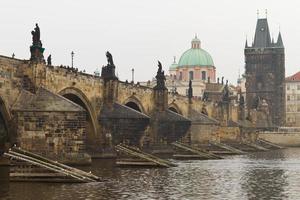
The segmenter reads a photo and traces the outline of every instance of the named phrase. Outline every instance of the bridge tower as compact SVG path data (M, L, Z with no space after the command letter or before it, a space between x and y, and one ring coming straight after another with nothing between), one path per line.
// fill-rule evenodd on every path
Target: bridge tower
M247 40L244 51L245 57L246 90L246 103L248 110L258 108L259 102L265 100L269 107L270 114L273 124L280 126L284 124L285 118L285 89L284 85L285 77L285 56L283 43L280 31L276 44L272 38L271 40L267 18L259 18L257 22L254 40L252 46L248 46Z

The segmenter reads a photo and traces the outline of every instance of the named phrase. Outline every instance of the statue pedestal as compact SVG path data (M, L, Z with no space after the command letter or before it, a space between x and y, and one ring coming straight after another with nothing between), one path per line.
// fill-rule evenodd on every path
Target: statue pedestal
M32 61L41 62L45 63L45 62L44 58L43 53L45 49L43 47L35 45L31 45L33 46L30 46L31 57L30 60Z
M115 66L113 65L108 65L103 67L102 66L101 77L105 80L115 80L119 79L115 76Z

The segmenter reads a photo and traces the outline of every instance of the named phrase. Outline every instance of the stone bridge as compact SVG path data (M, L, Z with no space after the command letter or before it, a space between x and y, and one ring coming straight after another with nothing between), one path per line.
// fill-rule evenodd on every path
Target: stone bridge
M34 93L40 86L55 94L60 95L84 108L87 113L87 136L93 140L96 138L100 139L103 138L103 133L98 119L105 102L105 87L104 80L99 76L91 75L58 66L49 66L43 63L35 63L28 60L23 60L2 56L0 56L0 89L1 111L1 120L4 120L5 128L9 130L12 126L13 106L23 90ZM150 116L156 108L154 97L154 89L136 84L123 82L115 79L115 91L107 91L114 93L114 102L131 108L148 116ZM167 98L167 108L185 117L189 118L189 110L192 109L200 111L204 103L199 100L195 100L191 103L187 97L168 93ZM212 113L209 104L207 107L208 112Z
M191 86L187 97L169 93L165 85L165 75L159 62L157 75L156 73L157 85L153 88L147 87L132 83L122 82L115 75L115 68L111 54L107 52L108 64L102 70L101 76L92 75L81 72L74 68L59 66L52 66L49 57L46 64L43 54L44 49L38 35L33 38L33 43L30 49L32 57L28 60L23 60L0 55L0 150L6 145L16 144L31 151L35 151L52 156L63 154L67 160L71 161L77 154L86 152L86 148L90 151L99 151L105 147L109 147L121 142L125 142L140 146L148 146L152 144L165 144L182 139L198 141L199 137L209 139L210 135L215 132L220 125L226 126L231 121L238 121L240 110L228 100L224 99L222 92L224 102L206 102L193 98ZM34 31L39 31L38 26Z

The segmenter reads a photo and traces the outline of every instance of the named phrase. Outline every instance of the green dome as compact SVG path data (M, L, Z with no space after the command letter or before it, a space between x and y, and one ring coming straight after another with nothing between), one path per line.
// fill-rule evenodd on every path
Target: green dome
M214 66L213 60L209 53L204 50L200 48L191 48L183 53L179 61L178 66Z
M184 52L181 57L178 64L179 67L192 66L214 66L213 60L209 53L202 49L200 40L196 37L192 40L191 45L192 43L192 48Z

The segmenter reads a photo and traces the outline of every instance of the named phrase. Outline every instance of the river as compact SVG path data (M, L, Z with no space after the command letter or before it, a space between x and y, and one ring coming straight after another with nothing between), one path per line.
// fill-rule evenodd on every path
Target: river
M1 167L0 172L1 179L0 184L0 199L40 200L49 199L55 199L59 200L64 199L130 199L160 199L164 200L173 199L228 199L232 200L255 199L300 199L300 148L290 148L288 149L254 153L236 156L229 156L222 160L211 160L175 161L179 167L167 168L115 168L113 160L96 160L90 168L85 169L90 170L98 176L103 177L103 181L98 183L77 184L27 183L8 183L3 177L7 168Z

